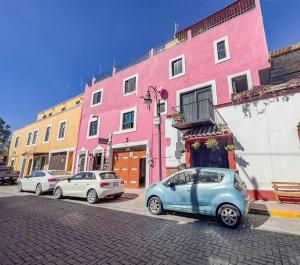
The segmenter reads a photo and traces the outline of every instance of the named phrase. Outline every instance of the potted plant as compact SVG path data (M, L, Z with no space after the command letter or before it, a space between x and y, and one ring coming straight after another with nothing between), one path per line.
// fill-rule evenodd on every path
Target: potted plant
M171 113L171 118L175 119L174 120L174 122L180 122L184 120L184 118L183 113L182 113L179 111L175 111L172 115Z
M194 150L198 150L199 149L201 145L199 141L198 140L192 143L194 144L191 145Z
M233 151L238 150L240 149L236 146L232 144L228 144L230 145L225 146L225 150L228 151Z
M207 148L212 150L213 151L218 149L218 142L214 137L210 137L210 138L207 139L209 140L206 140L205 144Z

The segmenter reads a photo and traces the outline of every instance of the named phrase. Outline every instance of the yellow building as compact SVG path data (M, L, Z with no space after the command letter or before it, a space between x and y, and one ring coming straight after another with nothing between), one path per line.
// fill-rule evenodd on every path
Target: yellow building
M79 127L83 102L83 95L79 95L42 112L38 113L36 122L30 124L14 132L11 141L9 153L9 163L13 166L15 170L20 171L20 176L28 175L34 170L66 170L72 172L74 164L75 153L77 145Z

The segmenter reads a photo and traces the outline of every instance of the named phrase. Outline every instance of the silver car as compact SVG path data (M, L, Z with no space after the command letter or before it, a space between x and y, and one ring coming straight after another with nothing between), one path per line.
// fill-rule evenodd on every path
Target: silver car
M18 188L19 192L26 191L33 191L38 195L42 194L44 192L53 191L57 183L70 177L70 175L67 171L55 170L42 170L40 171L36 171L34 172L30 175L19 179L18 184Z

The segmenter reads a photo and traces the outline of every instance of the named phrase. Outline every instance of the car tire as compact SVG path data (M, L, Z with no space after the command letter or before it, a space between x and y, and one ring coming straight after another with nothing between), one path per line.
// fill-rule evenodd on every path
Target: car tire
M120 198L123 194L122 192L121 194L119 194L113 195L113 198L116 199Z
M54 198L57 199L61 199L63 196L61 187L57 187L54 191Z
M161 201L159 197L155 196L151 198L150 199L148 203L148 208L151 214L155 215L159 215L162 214L164 210L163 211L163 206Z
M35 191L35 194L38 196L42 194L42 188L41 184L37 184Z
M96 190L92 189L88 191L87 195L86 199L87 197L87 202L90 204L95 204L98 200L98 196Z
M232 205L228 204L225 204L218 208L218 218L224 227L233 229L238 227L240 225L241 221L241 216L240 212L238 208Z
M18 190L19 192L23 192L22 185L20 181L18 184Z

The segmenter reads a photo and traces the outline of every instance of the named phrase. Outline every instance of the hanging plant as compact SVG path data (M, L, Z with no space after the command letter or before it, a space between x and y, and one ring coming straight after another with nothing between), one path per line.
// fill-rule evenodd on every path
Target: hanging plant
M194 150L198 150L200 148L201 144L199 141L195 141L192 145L192 147Z
M175 112L171 114L171 118L173 118L175 122L182 122L184 119L183 113L179 112L180 111L175 111Z
M237 146L233 145L227 145L226 147L225 145L225 150L228 151L232 151L239 150L239 148Z
M213 151L217 149L218 149L219 142L218 144L218 141L214 138L212 137L208 139L205 143L206 147L209 149L213 150Z
M186 152L185 149L180 149L180 151L179 152L183 154Z

